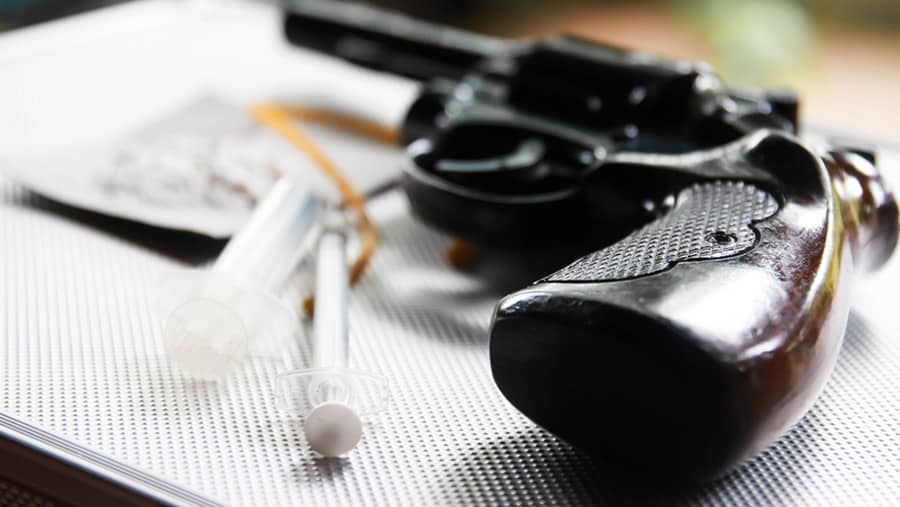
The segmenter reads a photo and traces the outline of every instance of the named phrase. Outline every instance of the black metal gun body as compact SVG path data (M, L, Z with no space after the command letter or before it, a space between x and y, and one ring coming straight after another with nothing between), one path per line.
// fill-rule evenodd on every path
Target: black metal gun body
M286 18L286 35L291 42L343 58L358 65L423 81L423 93L411 106L401 129L406 142L423 140L411 149L411 162L404 174L404 186L419 217L457 236L485 246L538 246L553 242L586 242L594 247L620 237L656 215L644 205L671 191L668 185L656 190L642 175L642 183L608 181L600 185L586 185L588 178L608 178L594 174L617 151L680 152L721 145L761 127L795 131L797 104L792 95L764 97L724 90L715 75L703 64L674 62L568 37L532 42L509 42L422 23L351 4L302 2ZM607 195L603 198L585 193L588 186Z
M410 108L402 131L409 144L402 183L417 217L473 243L519 251L565 243L590 254L500 301L491 328L491 366L497 386L514 405L537 423L594 455L626 467L693 477L716 476L768 445L803 415L817 396L835 361L849 310L848 287L856 268L876 268L890 255L898 238L897 206L874 167L872 154L809 148L796 138L797 100L786 94L748 94L726 89L705 65L670 61L567 37L535 42L507 42L433 26L356 6L304 1L286 14L286 33L290 41L369 67L423 81L423 93Z

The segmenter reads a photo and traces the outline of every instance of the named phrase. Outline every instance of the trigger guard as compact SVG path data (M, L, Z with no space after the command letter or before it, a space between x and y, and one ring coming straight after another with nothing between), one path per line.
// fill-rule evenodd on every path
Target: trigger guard
M407 149L407 154L402 168L405 179L414 182L420 186L426 186L445 194L453 195L467 200L509 205L536 204L540 203L558 201L569 197L578 191L579 184L575 182L568 186L544 192L509 194L487 191L442 177L436 171L427 169L421 162L423 157L433 153L433 144L431 140L421 139L411 144Z
M502 172L509 173L534 168L539 164L546 152L546 147L539 139L529 138L524 141L514 150L507 154L493 157L470 160L462 159L440 159L435 162L435 169L440 172L457 173L483 173Z
M409 145L402 167L401 184L409 201L411 210L417 218L455 237L481 245L490 245L507 248L549 242L583 234L583 224L574 219L561 227L558 222L559 216L584 217L582 187L574 181L564 187L545 192L525 194L506 194L486 191L454 181L428 170L418 163L422 157L431 152L432 140L422 139ZM473 176L464 174L469 180Z

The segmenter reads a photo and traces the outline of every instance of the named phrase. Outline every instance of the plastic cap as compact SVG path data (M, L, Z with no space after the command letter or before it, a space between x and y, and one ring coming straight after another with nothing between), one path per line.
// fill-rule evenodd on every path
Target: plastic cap
M247 352L248 337L247 332L239 316L228 307L214 300L197 298L189 300L175 309L168 317L164 330L164 344L170 358L183 370L198 378L206 380L217 380L228 374L245 356Z
M257 357L278 358L282 352L284 343L292 336L297 326L297 319L291 308L273 295L236 284L228 274L205 270L176 270L165 274L158 284L156 306L157 313L163 320L163 340L167 355L183 372L203 380L222 380L249 355Z

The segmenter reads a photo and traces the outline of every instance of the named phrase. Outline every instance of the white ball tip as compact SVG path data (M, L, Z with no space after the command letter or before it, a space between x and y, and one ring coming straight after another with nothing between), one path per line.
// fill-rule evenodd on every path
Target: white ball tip
M304 432L308 443L313 450L326 457L337 457L353 449L360 440L362 433L362 423L358 415L348 406L342 403L334 402L328 402L316 406L306 417L304 421Z

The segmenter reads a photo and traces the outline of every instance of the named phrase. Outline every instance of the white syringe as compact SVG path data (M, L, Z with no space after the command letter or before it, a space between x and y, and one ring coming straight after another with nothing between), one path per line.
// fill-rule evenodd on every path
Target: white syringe
M379 411L386 406L388 394L386 378L349 369L348 299L349 285L346 250L347 245L346 228L339 215L333 214L326 221L318 244L317 257L314 323L312 344L313 352L312 367L283 374L276 378L276 388L282 408L296 415L304 417L304 432L310 448L326 457L339 456L354 448L360 439L362 432L361 415Z
M293 335L298 323L296 315L276 294L300 260L314 246L321 206L315 194L283 177L273 187L256 208L247 223L228 243L211 268L202 270L182 270L167 274L160 282L156 308L163 321L163 341L168 357L183 371L197 378L211 380L223 378L237 366L248 353L278 357L287 338Z

